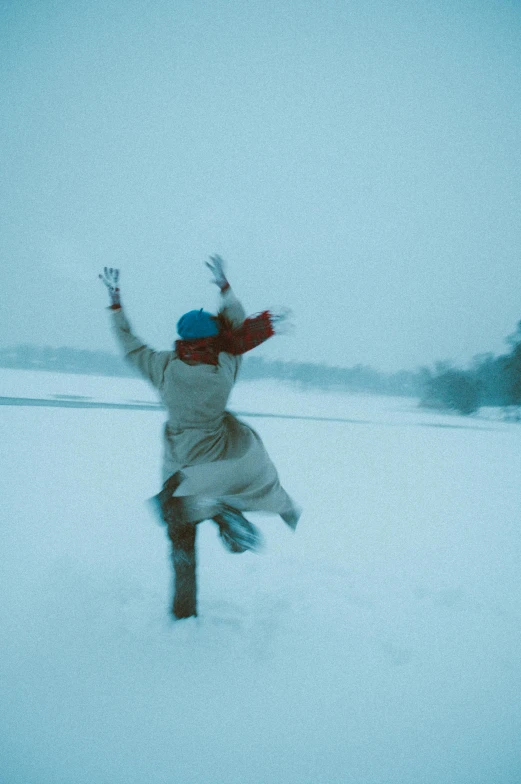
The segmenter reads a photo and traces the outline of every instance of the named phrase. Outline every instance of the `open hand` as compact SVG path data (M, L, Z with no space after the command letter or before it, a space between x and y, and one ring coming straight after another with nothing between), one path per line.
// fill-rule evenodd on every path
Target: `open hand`
M103 273L104 274L99 274L99 277L107 288L111 299L111 304L114 306L120 306L120 291L118 286L119 276L119 269L105 267Z
M218 255L210 256L210 262L206 262L206 265L212 273L214 278L213 282L222 290L226 288L229 285L224 271L224 260Z

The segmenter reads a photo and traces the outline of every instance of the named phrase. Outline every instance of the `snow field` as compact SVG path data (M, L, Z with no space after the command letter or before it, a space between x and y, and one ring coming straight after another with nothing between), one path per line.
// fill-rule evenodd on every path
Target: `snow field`
M283 385L244 383L237 386L232 407L243 410L345 418L352 422L252 418L278 468L284 485L305 509L294 536L278 519L254 515L266 539L263 553L232 556L224 551L210 522L198 528L199 619L173 624L168 618L171 578L167 539L144 501L158 490L163 412L12 407L0 406L2 522L0 697L0 782L8 784L267 784L460 784L513 784L521 779L520 695L520 427L480 418L447 417L415 410L414 401L299 392ZM155 399L142 381L39 374L31 381L21 370L0 374L4 396L105 395L104 400Z

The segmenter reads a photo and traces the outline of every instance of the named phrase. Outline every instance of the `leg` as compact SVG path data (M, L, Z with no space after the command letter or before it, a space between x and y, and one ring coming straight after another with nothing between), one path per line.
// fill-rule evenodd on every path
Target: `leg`
M230 507L226 507L221 513L214 515L213 519L217 524L219 528L219 532L224 545L229 552L236 553L241 553L247 550L257 550L261 543L261 536L257 528L238 511Z
M172 544L172 556L174 571L174 594L172 612L175 618L180 619L197 615L196 594L196 554L195 550L196 528L196 523L178 524L169 521L168 528L168 534Z

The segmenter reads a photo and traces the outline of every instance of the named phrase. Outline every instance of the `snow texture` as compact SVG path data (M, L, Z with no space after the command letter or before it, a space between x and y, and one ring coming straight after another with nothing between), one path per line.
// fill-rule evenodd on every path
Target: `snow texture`
M494 421L493 414L464 418L420 411L412 400L303 392L289 386L268 382L238 384L232 403L233 410L293 416L247 419L259 430L289 492L305 507L295 535L276 518L251 515L264 534L264 552L228 555L210 522L198 527L199 618L173 623L168 615L172 579L167 539L144 501L158 490L164 412L0 405L1 530L0 777L1 784L437 784L514 784L521 780L521 627L520 544L521 426ZM116 402L155 401L154 393L141 381L4 370L0 372L0 396Z

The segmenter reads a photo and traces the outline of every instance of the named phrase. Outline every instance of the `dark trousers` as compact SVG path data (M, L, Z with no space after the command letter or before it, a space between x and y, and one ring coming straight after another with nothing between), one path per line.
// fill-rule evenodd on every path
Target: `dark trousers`
M186 523L178 524L172 521L168 525L168 534L172 547L172 559L174 571L174 596L172 606L172 612L175 618L179 619L197 616L196 557L195 543L196 539L196 523Z
M162 490L154 500L167 527L168 534L172 547L172 559L174 571L174 595L172 605L172 614L177 620L197 616L196 552L195 548L197 524L202 521L184 522L182 500L178 497L172 497L181 480L181 475L179 471L165 483ZM240 553L258 548L261 539L257 530L239 511L224 506L222 513L217 514L212 518L218 526L223 544L229 552Z

